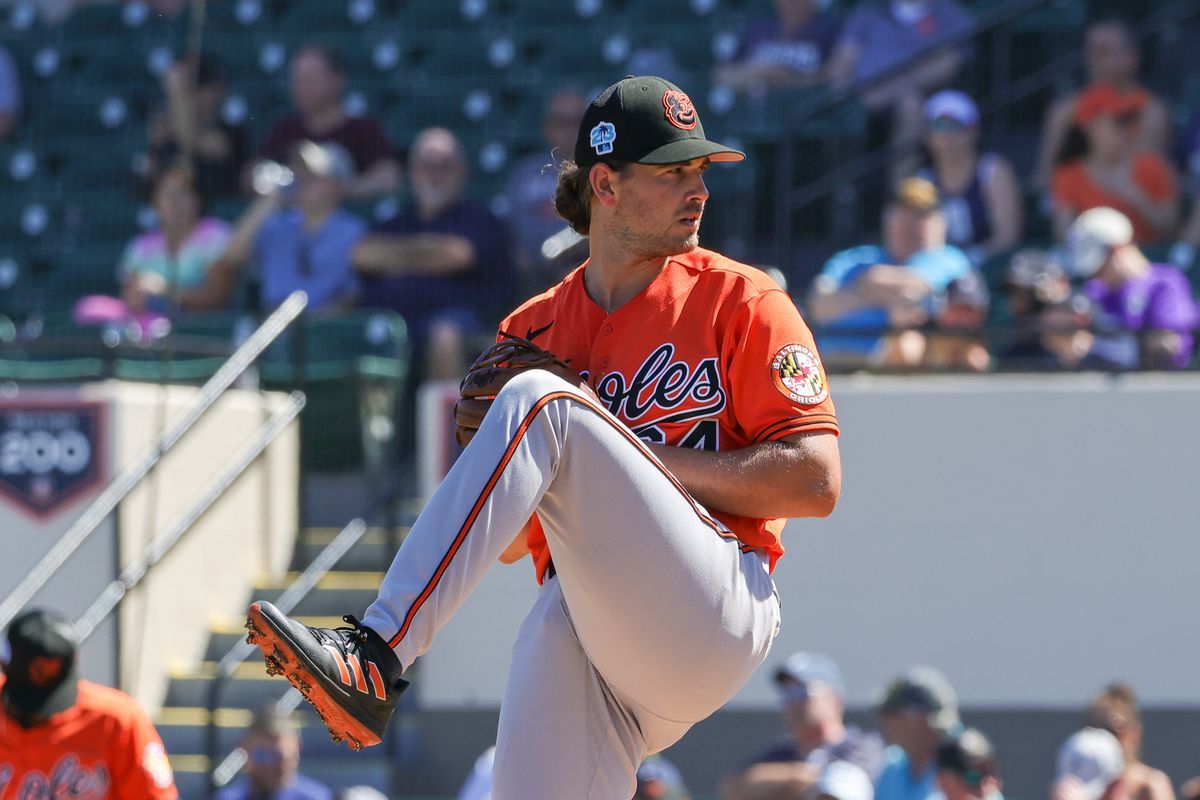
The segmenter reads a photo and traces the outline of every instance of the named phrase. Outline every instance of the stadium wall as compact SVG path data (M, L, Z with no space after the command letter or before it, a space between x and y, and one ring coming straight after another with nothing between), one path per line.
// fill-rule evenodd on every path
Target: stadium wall
M774 575L782 596L784 624L770 663L800 648L829 652L844 668L851 708L869 709L876 692L899 670L916 663L936 665L954 681L969 721L998 736L1001 755L1030 783L1016 786L1018 797L1041 796L1057 742L1079 721L1088 698L1114 678L1131 681L1146 706L1157 709L1147 720L1147 757L1200 769L1184 738L1159 739L1155 720L1200 720L1200 694L1193 677L1200 650L1194 631L1194 603L1186 592L1200 554L1196 477L1200 472L1200 375L1055 376L835 377L832 382L842 428L844 483L841 505L829 520L792 522L784 535L788 552ZM511 642L536 589L528 561L515 567L494 570L424 658L417 689L425 708L451 715L470 708L493 714L502 693ZM709 728L748 754L777 728L768 670L761 670L726 709L678 745L686 754ZM701 775L712 773L715 750L695 758Z

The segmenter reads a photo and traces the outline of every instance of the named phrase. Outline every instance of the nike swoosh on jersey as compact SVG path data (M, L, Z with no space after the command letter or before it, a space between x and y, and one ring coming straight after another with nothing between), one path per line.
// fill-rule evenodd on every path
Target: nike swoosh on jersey
M553 319L551 322L544 326L535 330L532 327L528 328L528 332L524 338L531 341L535 339L535 338L548 330L554 323Z

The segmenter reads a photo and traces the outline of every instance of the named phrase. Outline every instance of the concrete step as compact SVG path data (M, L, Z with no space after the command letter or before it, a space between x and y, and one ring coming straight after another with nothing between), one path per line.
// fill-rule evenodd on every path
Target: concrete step
M318 583L316 588L300 601L291 616L334 616L339 618L345 614L353 614L361 617L367 607L375 600L384 572L380 571L338 571L328 573ZM299 573L288 573L280 581L262 582L253 590L252 600L264 600L274 603L297 577Z
M231 708L220 708L211 716L204 708L171 708L162 710L156 724L168 752L174 756L207 756L209 747L208 719L215 719L217 749L222 758L239 745L252 718L250 710ZM323 722L305 705L296 712L304 757L335 758L344 756L349 752L344 744L333 743ZM400 737L396 749L401 755L418 753L420 728L417 716L398 715L389 726L389 734ZM373 749L365 752L371 754L378 752Z
M398 529L394 537L383 528L370 528L359 540L335 565L334 570L354 570L358 571L387 570L395 553L407 532L407 528ZM311 563L339 532L339 528L310 528L301 531L297 539L293 565L302 568Z
M267 676L262 658L253 656L248 660L239 664L230 678L225 680L217 695L219 708L254 710L266 703L278 700L291 686L282 676ZM215 662L205 662L195 669L177 671L171 676L163 709L183 707L198 708L207 708L209 704L210 690L217 671ZM402 711L410 711L416 707L416 693L410 691L401 696L398 708Z

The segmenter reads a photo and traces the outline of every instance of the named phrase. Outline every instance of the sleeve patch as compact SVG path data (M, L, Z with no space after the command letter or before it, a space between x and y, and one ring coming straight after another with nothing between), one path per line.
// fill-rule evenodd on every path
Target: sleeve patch
M163 789L170 787L173 782L172 772L168 758L162 745L156 742L146 744L143 755L143 768L157 787Z
M805 405L816 405L828 398L828 389L819 358L816 352L800 344L788 344L781 348L771 360L771 374L774 384L778 391L793 402Z

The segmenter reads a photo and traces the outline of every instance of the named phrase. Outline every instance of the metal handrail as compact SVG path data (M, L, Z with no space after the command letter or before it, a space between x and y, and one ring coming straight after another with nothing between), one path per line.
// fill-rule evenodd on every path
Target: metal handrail
M158 536L154 537L138 558L107 586L75 624L76 634L81 642L87 639L99 625L117 606L125 595L139 583L150 569L166 555L234 482L294 420L305 406L305 396L300 392L292 392L287 403L275 412L258 430L253 437L230 461L222 472L204 488L203 492L174 518Z
M298 291L292 293L230 357L220 369L204 384L192 405L181 415L131 464L117 476L0 605L0 628L5 628L37 592L62 565L98 528L108 516L231 385L301 313L309 302L305 293Z

